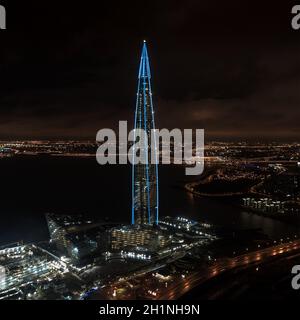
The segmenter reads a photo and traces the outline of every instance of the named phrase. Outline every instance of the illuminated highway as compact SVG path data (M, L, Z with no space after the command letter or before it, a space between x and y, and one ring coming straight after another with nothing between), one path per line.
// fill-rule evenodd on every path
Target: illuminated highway
M295 252L300 250L300 240L290 242L277 245L264 249L242 255L232 258L224 259L217 261L214 265L209 267L205 273L203 271L195 272L171 284L168 288L168 290L160 294L158 297L159 300L176 300L193 288L201 284L226 271L229 271L238 268L245 267L262 264L271 258L280 257L284 254L290 253L294 254Z

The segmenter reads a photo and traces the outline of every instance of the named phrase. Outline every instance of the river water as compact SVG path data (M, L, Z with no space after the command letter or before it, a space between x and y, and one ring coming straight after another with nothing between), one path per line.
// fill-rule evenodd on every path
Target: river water
M44 216L45 212L66 213L83 213L101 219L108 219L113 222L130 223L131 189L131 169L128 165L99 166L94 158L44 157L14 157L0 160L1 183L0 230L0 244L21 240L30 241L44 240L48 238L47 228ZM167 215L175 216L180 215L222 226L230 226L243 229L261 228L263 232L271 237L275 238L296 233L299 229L299 225L291 225L278 221L246 212L245 210L216 198L201 198L193 196L182 189L183 183L192 179L185 176L184 167L166 165L159 168L160 203L160 216Z

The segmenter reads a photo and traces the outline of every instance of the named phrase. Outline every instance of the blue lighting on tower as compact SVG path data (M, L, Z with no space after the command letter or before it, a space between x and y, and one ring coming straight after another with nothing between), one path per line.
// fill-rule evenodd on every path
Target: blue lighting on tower
M158 211L159 205L158 182L158 164L153 164L149 163L151 158L151 130L155 130L155 126L153 106L151 86L151 73L146 41L144 41L142 51L139 70L137 97L135 114L134 127L136 129L143 129L147 136L143 150L146 162L146 164L136 163L135 158L135 151L133 147L132 183L132 224L137 225L147 225L158 224ZM156 141L154 141L154 152L156 158L157 156L157 150Z

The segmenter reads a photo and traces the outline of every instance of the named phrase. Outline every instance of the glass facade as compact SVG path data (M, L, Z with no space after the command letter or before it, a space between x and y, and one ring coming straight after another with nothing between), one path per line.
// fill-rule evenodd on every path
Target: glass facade
M135 161L136 155L133 147L132 185L132 224L137 225L152 225L158 223L159 198L158 195L158 164L151 164L151 153L153 153L155 157L157 152L156 143L153 144L154 150L151 150L151 130L155 129L154 113L153 108L151 85L151 77L149 60L146 42L144 42L142 52L138 80L138 86L134 125L136 129L142 129L146 134L145 145L140 148L140 152L144 152L145 163L139 163Z

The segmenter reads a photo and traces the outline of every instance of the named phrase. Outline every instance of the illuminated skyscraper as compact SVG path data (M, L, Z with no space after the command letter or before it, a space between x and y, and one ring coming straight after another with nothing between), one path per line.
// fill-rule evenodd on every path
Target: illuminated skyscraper
M137 163L135 160L135 152L133 152L132 183L132 224L137 225L150 225L158 223L158 212L159 208L158 197L158 168L157 164L151 164L151 129L155 129L154 113L153 109L151 85L151 78L150 67L147 49L146 40L143 44L138 80L138 85L134 127L137 129L141 129L145 131L147 135L147 142L143 148L141 148L141 152L144 152L144 157L146 161L146 164ZM154 150L152 151L156 156L156 144L154 144Z

